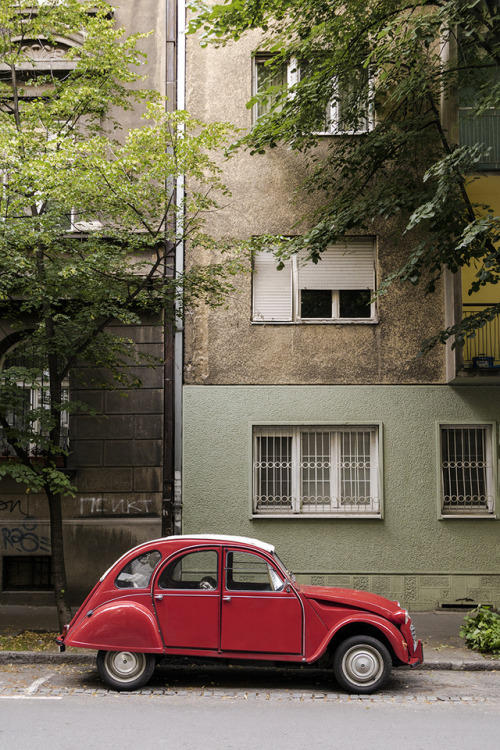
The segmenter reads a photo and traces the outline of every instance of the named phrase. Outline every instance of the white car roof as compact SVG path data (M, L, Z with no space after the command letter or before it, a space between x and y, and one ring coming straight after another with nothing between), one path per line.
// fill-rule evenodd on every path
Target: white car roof
M169 540L186 540L195 539L213 541L226 543L242 543L259 548L272 554L275 550L274 546L256 539L242 536L225 535L217 534L186 534L184 535L174 535L146 541L127 551L105 571L99 580L103 581L110 571L119 561L127 556L134 549L139 549L147 544Z
M204 540L202 539L234 543L242 543L258 547L270 553L275 551L275 546L256 539L242 536L213 534L187 534L185 535L177 535L169 537L164 537L164 539L197 539Z

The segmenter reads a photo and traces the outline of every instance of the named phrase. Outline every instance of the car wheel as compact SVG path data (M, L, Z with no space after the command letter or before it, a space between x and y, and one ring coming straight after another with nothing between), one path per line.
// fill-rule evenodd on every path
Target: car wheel
M152 675L156 665L156 660L153 654L124 651L98 651L96 664L99 675L106 684L117 690L135 690L148 682Z
M350 693L365 694L373 693L385 685L390 675L392 668L392 660L387 647L375 638L368 636L353 636L342 642L335 652L333 660L333 670L338 683Z

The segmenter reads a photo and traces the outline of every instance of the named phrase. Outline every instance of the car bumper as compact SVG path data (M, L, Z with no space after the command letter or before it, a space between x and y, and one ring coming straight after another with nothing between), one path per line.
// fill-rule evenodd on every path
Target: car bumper
M412 668L416 668L422 664L424 660L423 653L423 649L421 640L418 640L417 645L412 655L409 660L409 664Z

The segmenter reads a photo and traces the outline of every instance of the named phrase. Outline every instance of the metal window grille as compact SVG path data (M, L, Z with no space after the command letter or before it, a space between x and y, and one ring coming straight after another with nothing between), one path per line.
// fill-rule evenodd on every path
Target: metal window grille
M51 590L54 588L52 578L51 560L50 556L5 556L3 559L3 573L2 588L6 591L35 590Z
M254 431L254 480L253 507L256 514L378 515L380 511L378 487L378 432L376 426L326 428L321 427L293 428L287 427L279 428L257 427Z
M492 513L494 509L491 444L491 426L441 426L441 456L443 501L442 510L445 514Z
M27 446L32 456L40 453L41 449L36 435L47 436L43 430L39 420L32 421L30 426L30 414L33 410L46 409L50 408L49 388L50 383L47 371L42 371L41 375L36 382L36 388L32 383L18 382L19 394L19 399L14 409L7 410L6 419L13 428L31 435ZM68 411L61 411L61 426L60 447L66 451L69 447L69 415ZM4 428L0 427L0 452L4 455L14 455L14 449L8 442L3 433ZM30 366L25 358L14 355L9 357L8 366ZM69 381L65 380L62 384L62 397L64 402L69 401Z

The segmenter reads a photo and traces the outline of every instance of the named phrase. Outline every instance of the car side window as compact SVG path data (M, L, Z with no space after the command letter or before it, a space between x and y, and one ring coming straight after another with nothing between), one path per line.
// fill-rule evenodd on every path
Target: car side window
M266 561L262 558L254 554L245 552L233 551L228 551L226 558L226 589L231 590L276 591L281 591L284 587L284 582L276 570Z
M158 586L162 589L174 589L215 590L218 586L218 553L214 550L202 550L188 553L168 564L159 577Z
M115 580L115 586L119 588L144 588L148 586L153 572L157 566L161 559L161 553L155 549L137 556L122 569Z

